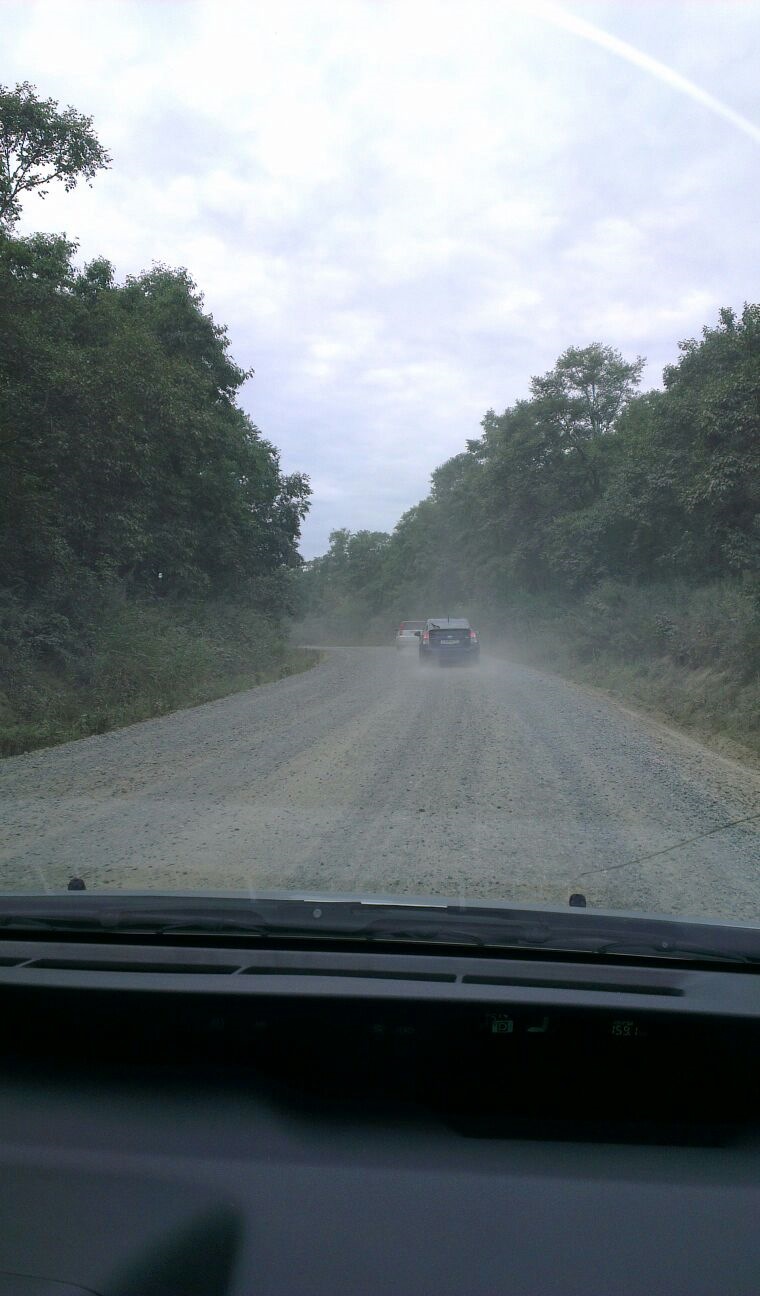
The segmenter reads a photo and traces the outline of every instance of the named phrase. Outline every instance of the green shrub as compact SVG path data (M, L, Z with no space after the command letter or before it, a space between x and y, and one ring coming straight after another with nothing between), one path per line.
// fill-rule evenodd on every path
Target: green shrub
M0 671L0 752L3 756L107 730L198 703L305 669L315 662L314 654L289 648L281 626L251 606L232 603L176 604L166 601L130 602L106 600L78 645L70 636L65 653L57 653L50 659L26 646L17 628L15 646L6 623L7 652Z
M698 587L674 581L653 585L637 585L606 581L580 599L565 601L545 596L522 596L495 615L491 608L484 611L483 627L507 655L572 676L648 706L707 737L733 740L760 754L760 601L756 585L749 580L717 580Z

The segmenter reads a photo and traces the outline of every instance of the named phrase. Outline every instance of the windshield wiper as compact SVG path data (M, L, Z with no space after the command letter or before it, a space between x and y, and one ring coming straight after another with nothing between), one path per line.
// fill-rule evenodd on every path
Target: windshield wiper
M657 859L733 828L760 821L760 811L749 815L721 823L692 837L681 839L666 847L630 859L604 865L581 871L576 877L580 878L617 871Z
M468 945L484 949L566 952L611 958L707 961L760 966L760 929L719 922L704 922L573 909L532 908L485 903L321 898L232 895L144 895L79 892L42 896L7 896L0 899L0 936L60 934L182 939L203 936L261 941L293 939L317 942L339 939L358 943L399 942L444 946Z

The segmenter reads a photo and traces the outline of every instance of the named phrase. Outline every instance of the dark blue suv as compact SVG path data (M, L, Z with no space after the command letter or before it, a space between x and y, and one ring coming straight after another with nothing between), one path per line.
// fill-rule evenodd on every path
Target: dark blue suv
M443 665L447 662L466 662L476 663L479 659L480 645L477 633L465 618L435 617L427 620L420 638L419 649L419 659L422 664L436 661Z

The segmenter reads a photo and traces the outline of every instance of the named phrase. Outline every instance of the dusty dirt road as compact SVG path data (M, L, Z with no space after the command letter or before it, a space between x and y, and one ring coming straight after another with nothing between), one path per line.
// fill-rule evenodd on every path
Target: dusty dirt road
M111 733L0 762L0 890L59 889L76 873L92 888L242 888L481 897L566 904L571 890L583 890L591 905L760 920L760 821L743 823L642 862L636 860L760 811L760 776L580 688L518 665L485 658L479 668L425 669L391 649L333 649L316 669L242 694Z

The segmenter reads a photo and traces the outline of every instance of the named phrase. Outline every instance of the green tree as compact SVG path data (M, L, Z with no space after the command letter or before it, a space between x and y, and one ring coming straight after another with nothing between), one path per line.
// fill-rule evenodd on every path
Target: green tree
M226 595L246 599L279 615L289 595L288 572L299 564L297 540L310 493L302 474L282 474L277 452L235 402L246 373L230 359L227 335L204 310L203 300L186 271L160 267L117 286L109 263L101 259L78 271L72 265L73 243L47 235L18 240L0 232L0 584L23 610L40 609L27 623L39 643L51 615L86 628L98 591L117 588L124 597L167 595L177 599Z
M704 327L701 341L690 339L680 344L682 355L677 365L667 367L664 373L665 392L660 437L674 481L675 493L686 519L687 531L682 546L683 561L715 575L727 571L760 573L760 305L746 303L740 315L728 308L721 310L717 327Z
M579 464L581 478L585 483L591 498L597 498L601 490L598 455L593 444L611 431L617 418L638 387L645 362L640 356L634 362L626 362L618 350L595 343L584 348L570 347L559 358L553 369L543 376L531 379L531 391L537 414L546 426L549 441L553 441L555 451L568 456Z
M73 189L80 180L91 181L98 171L108 167L111 159L96 137L91 118L79 113L71 106L61 110L54 99L40 99L34 87L26 81L11 88L0 84L0 222L11 226L20 216L22 195L36 191L44 199L52 182L61 181L67 191Z
M481 436L433 472L429 496L404 514L381 551L371 577L375 612L408 616L452 606L495 614L526 599L545 605L580 599L591 591L624 582L645 584L676 578L694 588L707 581L741 577L742 589L757 590L760 579L760 305L746 305L741 313L725 309L700 338L680 343L680 361L664 370L664 389L638 394L643 360L627 361L611 346L569 347L549 372L531 381L531 396L498 414L489 409L481 424ZM353 584L336 574L347 564L351 538L348 532L335 532L332 556L333 590L341 586L341 614L346 621L354 607L366 608L364 574L358 569Z

